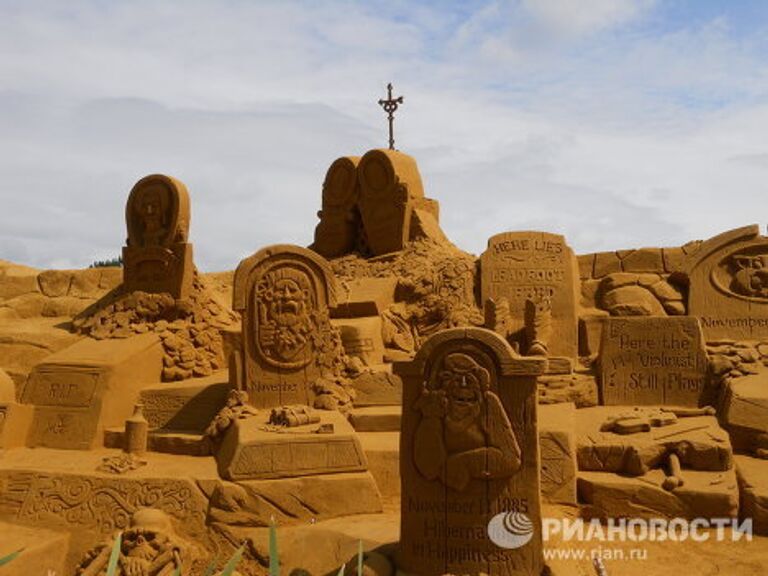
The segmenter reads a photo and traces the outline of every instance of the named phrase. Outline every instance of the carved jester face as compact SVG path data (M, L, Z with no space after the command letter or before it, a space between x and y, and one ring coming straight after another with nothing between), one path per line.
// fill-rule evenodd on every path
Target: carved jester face
M478 416L481 410L484 394L488 389L490 377L488 371L477 363L474 359L465 354L455 353L447 356L438 377L440 387L444 390L448 404L448 416L454 419L462 419L472 416Z

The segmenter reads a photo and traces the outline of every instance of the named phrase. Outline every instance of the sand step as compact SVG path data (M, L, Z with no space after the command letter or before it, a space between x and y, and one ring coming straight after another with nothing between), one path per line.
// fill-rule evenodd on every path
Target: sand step
M361 432L399 432L402 412L401 406L397 405L389 406L375 406L356 408L351 411L348 416L350 422L356 431Z

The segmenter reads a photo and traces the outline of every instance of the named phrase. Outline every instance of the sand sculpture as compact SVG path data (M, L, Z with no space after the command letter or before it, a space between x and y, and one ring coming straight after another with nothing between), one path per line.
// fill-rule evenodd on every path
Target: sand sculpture
M328 170L323 186L322 209L319 213L320 221L316 229L313 249L327 258L338 257L355 252L364 256L377 256L400 251L413 239L421 235L442 236L438 226L439 210L437 202L425 197L420 174L413 158L396 150L371 150L362 157L342 157L335 161Z
M402 485L401 521L402 565L408 573L425 574L466 573L505 574L540 574L543 568L541 533L530 529L525 536L531 541L517 549L502 549L488 538L489 521L500 514L506 518L519 517L532 525L541 524L535 378L546 369L546 360L520 358L499 335L481 328L456 328L440 332L426 341L412 362L399 364L398 369L404 380L400 453Z
M131 191L126 207L126 219L128 231L127 246L123 248L124 285L129 292L139 291L162 294L167 293L177 300L186 300L191 292L194 272L192 261L192 246L187 242L190 220L190 205L188 192L184 184L174 178L162 175L150 175L140 180Z
M162 380L178 380L208 376L226 364L222 332L237 322L236 316L212 294L195 269L192 257L192 245L187 243L190 220L190 204L188 192L183 183L171 177L157 174L142 178L131 190L125 209L128 234L127 246L123 249L123 284L111 294L80 314L75 320L77 330L96 339L125 339L135 334L156 333L161 340L164 352Z
M767 240L754 225L682 246L575 255L564 237L543 231L495 231L480 258L459 250L440 230L438 202L428 198L415 159L391 148L338 159L330 165L323 183L319 220L311 246L268 245L242 261L234 273L202 274L195 269L189 241L191 198L182 182L159 174L140 179L128 196L123 270L39 271L0 261L0 540L25 551L14 561L59 574L101 574L118 531L124 535L119 564L123 574L201 574L215 556L226 557L245 541L240 574L266 573L269 525L278 524L283 572L336 573L364 540L366 573L542 575L592 573L592 566L543 559L542 518L679 518L716 517L752 519L756 534L768 534L768 319ZM712 546L719 572L731 574L731 552ZM606 562L609 573L621 574L620 564Z
M298 403L314 405L321 378L329 379L339 375L343 364L343 353L339 331L330 322L329 308L336 304L336 291L335 280L326 261L310 250L296 246L281 245L266 248L241 262L235 274L233 307L243 317L242 348L234 354L231 371L239 389L247 390L254 406L261 407Z
M146 508L138 510L132 515L129 528L122 534L117 575L128 576L139 574L156 574L160 576L169 576L177 570L184 570L185 564L189 565L190 546L176 535L168 515L157 509ZM95 576L105 573L113 548L103 543L87 553L76 571L77 576Z
M577 267L575 257L562 236L544 233L517 232L500 234L489 239L487 249L481 257L481 300L489 309L489 321L496 330L512 341L522 354L575 357L578 345L577 330L577 314L578 286L576 281Z

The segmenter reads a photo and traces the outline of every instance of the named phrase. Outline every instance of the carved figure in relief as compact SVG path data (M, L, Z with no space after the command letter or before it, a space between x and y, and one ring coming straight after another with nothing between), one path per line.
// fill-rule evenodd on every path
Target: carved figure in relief
M768 254L759 254L755 255L745 254L737 254L732 257L732 261L736 271L733 276L732 287L735 293L753 297L768 298Z
M311 337L317 326L311 280L304 272L290 267L283 267L269 272L262 277L257 286L255 296L259 316L258 345L265 359L278 366L297 368L307 364L311 359Z
M120 576L169 576L176 571L182 571L182 557L187 555L188 551L181 538L176 535L167 514L157 509L145 508L139 510L132 516L130 527L122 534L118 568L116 574ZM107 566L112 550L112 541L100 545L88 552L76 571L76 576L99 576L106 574Z
M528 348L527 355L532 356L546 356L548 352L548 348L552 330L552 303L550 298L546 297L534 297L526 300L525 309L525 328Z
M166 215L168 207L168 201L158 188L152 187L147 189L137 198L134 208L138 219L140 223L141 234L140 241L144 247L161 245L162 239L169 224L168 224Z
M272 410L270 415L269 424L282 427L296 427L304 425L320 423L320 416L311 407L304 405L287 405Z
M489 371L468 354L456 352L445 357L430 387L425 387L415 408L423 414L415 434L414 454L416 467L423 476L430 480L439 480L457 491L463 491L473 479L486 480L512 476L521 466L521 451L508 417L497 395L490 390L491 377Z
M514 330L511 325L512 319L511 310L509 300L503 296L496 299L487 299L484 306L485 320L485 326L496 332L507 340L513 334Z
M525 356L547 356L552 332L552 294L548 291L543 293L532 293L525 299L524 310L524 338L523 347ZM516 350L522 347L516 340L517 336L515 330L512 309L508 298L502 296L496 299L488 299L485 303L485 325L507 339Z
M206 429L204 434L211 440L220 440L232 424L239 420L245 419L258 414L258 410L250 406L248 393L243 390L230 390L225 405L220 409Z

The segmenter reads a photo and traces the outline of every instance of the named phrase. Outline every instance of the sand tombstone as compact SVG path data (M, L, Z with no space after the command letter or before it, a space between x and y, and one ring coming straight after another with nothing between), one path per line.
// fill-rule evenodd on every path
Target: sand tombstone
M689 280L689 314L700 318L706 340L728 339L745 340L768 338L768 237L760 236L759 227L755 225L729 231L707 240L686 264L684 270Z
M396 370L404 380L400 455L402 486L401 519L401 567L404 571L428 576L445 574L540 575L543 565L541 531L539 456L537 428L536 375L546 371L546 359L520 358L498 334L481 328L457 328L440 332L427 341L412 362L396 364ZM504 522L518 525L520 533L505 540Z
M481 257L481 304L491 300L498 305L503 298L509 306L510 324L508 328L511 340L519 345L521 352L528 353L535 342L540 342L548 355L576 358L578 349L578 267L573 253L563 236L544 232L506 232L491 237L488 241L488 247Z
M126 207L126 220L128 233L127 246L123 248L124 284L128 291L141 291L151 293L169 293L176 299L186 299L192 289L194 270L191 244L187 243L190 220L190 204L188 192L184 184L175 178L159 174L154 174L141 179L132 189Z
M52 355L36 366L25 384L21 397L22 403L34 406L34 413L27 439L27 446L87 450L101 446L105 429L123 424L130 415L142 387L159 380L162 367L162 350L159 337L154 334L144 334L130 338L115 340L101 340L83 339L74 345Z
M360 157L347 156L339 158L332 163L328 170L323 184L322 199L322 208L318 215L320 219L315 231L315 239L311 248L326 258L333 258L350 253L357 247L358 237L361 228L360 215L358 207L359 191L360 187L357 172Z
M360 184L360 210L369 250L375 256L402 250L410 238L411 219L415 208L424 202L424 190L416 162L412 157L397 151L376 149L367 152L360 161L358 168L358 176Z
M315 253L305 248L289 245L275 245L263 249L241 262L235 274L233 308L242 314L243 320L242 350L235 353L230 369L239 387L248 391L251 403L258 407L271 407L289 404L313 405L314 393L311 387L317 379L332 371L341 345L337 331L330 325L329 306L335 305L336 295L335 279L326 261Z
M669 317L608 318L603 330L600 357L602 401L607 405L649 405L698 406L705 388L708 362L701 329L697 318L687 316Z

